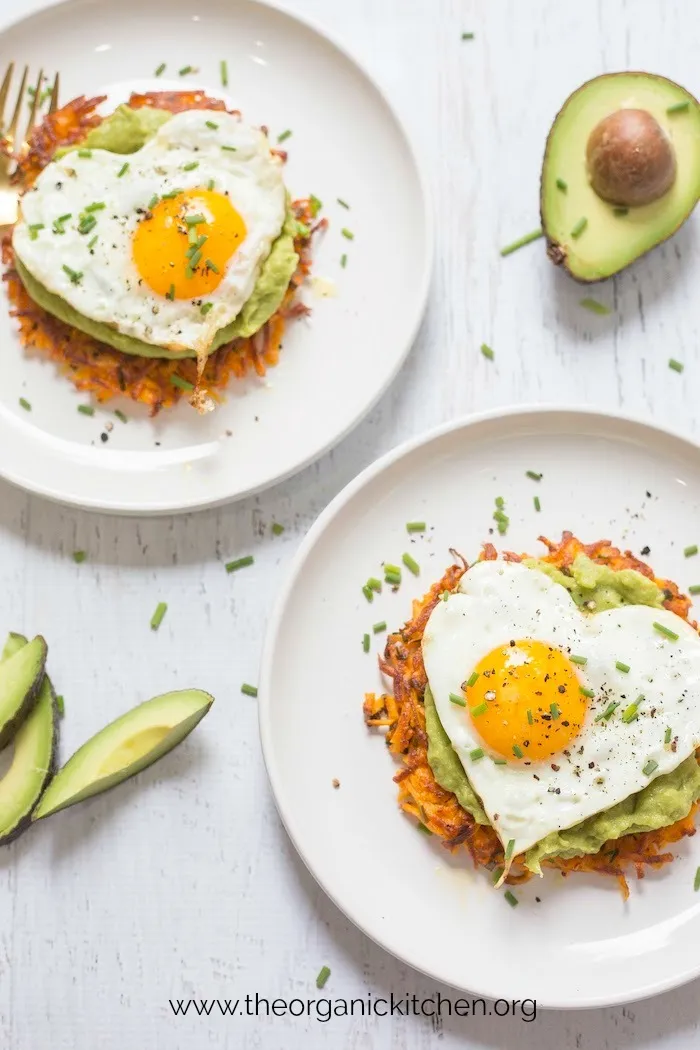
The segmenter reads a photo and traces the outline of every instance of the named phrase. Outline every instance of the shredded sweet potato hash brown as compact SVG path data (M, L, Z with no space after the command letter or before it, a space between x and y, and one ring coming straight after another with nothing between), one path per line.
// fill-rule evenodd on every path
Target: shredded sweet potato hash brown
M2 240L2 259L7 269L4 275L13 316L18 319L20 340L26 349L52 360L77 388L104 402L120 395L148 405L153 415L176 404L189 391L173 384L174 376L194 386L202 396L219 400L231 379L253 374L261 376L278 363L287 321L309 312L296 294L311 268L311 238L328 223L325 219L316 220L315 204L310 198L293 201L293 214L308 231L295 237L295 248L301 260L279 309L255 335L225 344L208 358L199 386L195 358L176 361L146 358L125 354L85 334L44 311L28 295L15 269L10 233ZM77 98L47 117L32 132L27 153L19 159L16 180L27 189L59 149L82 141L88 132L103 121L95 110L105 97ZM132 95L128 104L134 108L157 107L174 113L193 108L225 110L225 103L198 92L154 92ZM283 150L275 152L285 160Z
M421 649L423 632L431 613L444 591L455 591L468 566L465 562L452 565L423 598L414 602L411 618L400 631L389 636L379 669L393 682L393 694L367 693L363 711L368 727L386 727L386 746L403 764L395 779L400 807L437 836L450 851L466 846L475 866L492 869L504 867L503 848L493 828L477 824L471 815L461 807L455 795L439 787L427 759L427 739L423 698L427 680ZM641 880L647 867L658 868L674 859L667 846L695 833L694 818L697 802L687 817L657 831L627 836L607 842L599 853L566 859L552 858L542 864L559 869L564 876L576 871L591 872L617 877L625 898L630 894L625 875L631 868ZM558 545L540 537L549 550L544 559L565 572L579 553L615 570L632 569L655 581L665 594L664 607L696 626L688 617L690 601L673 582L656 578L651 568L628 551L622 552L605 540L586 546L567 531ZM531 875L516 858L506 881L513 884L526 881ZM483 547L481 559L495 561L498 552L490 542ZM506 552L503 559L518 562L529 555Z

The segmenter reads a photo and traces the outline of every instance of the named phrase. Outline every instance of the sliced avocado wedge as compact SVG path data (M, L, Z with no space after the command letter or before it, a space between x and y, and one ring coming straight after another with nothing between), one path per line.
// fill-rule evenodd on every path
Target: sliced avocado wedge
M52 687L48 677L44 676L34 706L18 730L12 743L13 749L12 765L0 782L0 846L13 840L30 825L32 812L54 770L58 738L59 719ZM28 644L27 639L20 634L10 634L0 658L2 662L8 660Z
M700 105L688 91L666 78L642 72L603 75L588 82L570 96L558 114L548 136L541 178L541 216L551 261L566 268L573 277L584 282L600 281L618 272L675 232L690 215L700 196Z
M32 816L32 820L38 820L110 789L154 763L185 739L207 713L215 700L212 696L199 690L185 690L164 694L143 703L120 717L87 741L58 772L48 787Z
M20 648L10 657L0 664L0 750L10 741L34 704L43 680L47 649L44 639L38 636L31 642Z

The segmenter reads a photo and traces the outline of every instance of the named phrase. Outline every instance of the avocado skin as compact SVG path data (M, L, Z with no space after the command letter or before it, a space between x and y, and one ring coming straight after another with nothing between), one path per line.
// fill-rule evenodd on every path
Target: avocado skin
M553 121L547 138L540 177L540 213L541 225L545 235L547 256L553 264L566 270L567 274L580 284L588 285L608 280L621 270L607 276L599 277L586 277L573 273L568 267L566 250L554 239L550 237L547 231L546 210L544 195L544 175L548 165L552 136L559 120L572 98L593 83L605 80L613 80L617 77L629 75L648 77L677 86L674 81L657 74L652 74L639 70L634 70L600 75L587 81L569 95L557 113ZM687 220L698 202L696 199L679 221L648 248L635 257L634 262L641 258L673 236Z
M40 672L36 676L21 705L16 712L13 718L6 722L0 731L0 750L6 746L15 735L17 731L32 709L38 696L44 677L44 668L48 649L47 644L41 636L36 637L42 643L43 653Z
M56 771L58 753L60 716L56 702L56 695L49 677L44 675L37 693L37 703L43 689L49 689L51 700L51 721L49 729L52 736L52 742L50 758L44 777L37 784L36 793L27 810L9 830L3 832L0 828L0 846L9 844L18 838L32 824L32 814L45 790ZM29 642L22 634L10 633L0 659L5 660ZM26 717L31 717L32 712Z

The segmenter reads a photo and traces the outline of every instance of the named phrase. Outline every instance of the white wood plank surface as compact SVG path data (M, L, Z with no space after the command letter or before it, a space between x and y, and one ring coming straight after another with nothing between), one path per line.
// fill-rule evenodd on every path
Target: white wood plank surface
M546 262L542 241L502 261L498 248L538 224L539 163L548 126L568 93L593 74L627 68L656 70L700 92L700 19L696 0L481 0L288 0L288 7L323 24L365 62L405 119L429 174L438 222L437 264L429 311L409 364L377 409L342 445L300 476L256 498L216 512L165 520L119 519L64 510L0 483L0 630L44 631L51 645L51 671L66 700L62 755L117 712L155 693L193 684L213 691L218 701L204 726L185 746L118 792L70 811L0 853L0 1047L10 1050L160 1050L341 1048L583 1050L680 1050L700 1043L698 984L628 1008L539 1016L533 1024L511 1019L355 1019L173 1018L170 997L314 996L314 978L323 962L333 969L326 993L350 999L368 992L431 995L434 984L396 962L350 926L309 877L282 830L269 792L258 745L256 702L238 693L241 681L256 682L262 637L272 603L300 538L329 499L378 455L423 429L472 410L518 402L563 402L618 407L697 434L700 255L697 218L666 245L592 294L615 309L609 317L594 316L577 305L585 292ZM227 577L221 561L254 553L256 568ZM147 624L160 599L170 603L167 617L158 635ZM482 340L492 345L497 358L490 364L478 352ZM18 4L0 0L0 19L16 15ZM686 363L681 377L666 365L670 355ZM275 519L287 527L277 539L264 526ZM75 566L70 553L86 549L87 562Z

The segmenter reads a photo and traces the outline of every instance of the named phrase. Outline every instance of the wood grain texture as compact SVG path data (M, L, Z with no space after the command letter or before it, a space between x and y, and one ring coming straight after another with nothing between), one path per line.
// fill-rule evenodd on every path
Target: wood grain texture
M299 541L322 508L359 470L400 441L468 411L518 402L553 402L618 407L697 434L699 245L697 218L650 256L590 294L614 308L609 317L593 316L578 305L585 292L546 262L542 241L502 261L498 248L537 225L539 168L545 136L558 107L574 87L598 73L633 67L667 74L697 92L700 27L695 0L535 0L352 0L289 0L288 7L325 25L365 62L405 119L430 178L437 220L437 263L429 311L409 364L377 409L339 448L293 480L233 507L189 517L157 520L117 519L64 510L0 483L0 628L45 633L50 643L50 670L66 702L62 756L129 705L167 689L196 685L214 692L217 702L205 725L182 748L117 792L60 815L0 853L0 1047L15 1050L267 1048L427 1049L618 1050L634 1047L680 1050L700 1041L698 984L628 1008L543 1015L530 1025L511 1019L379 1020L174 1019L168 998L315 995L314 978L324 962L333 970L325 993L351 998L367 992L432 994L434 984L393 960L354 929L317 888L279 825L258 747L256 702L238 693L241 681L256 682L261 643L270 608ZM228 577L222 561L254 553L255 567ZM158 600L170 603L158 634L147 625ZM670 355L686 363L683 377L667 368ZM478 353L483 340L496 350L493 364ZM0 18L17 12L12 0L0 0ZM278 539L266 528L274 519L287 527ZM74 565L71 552L87 550L86 563Z

